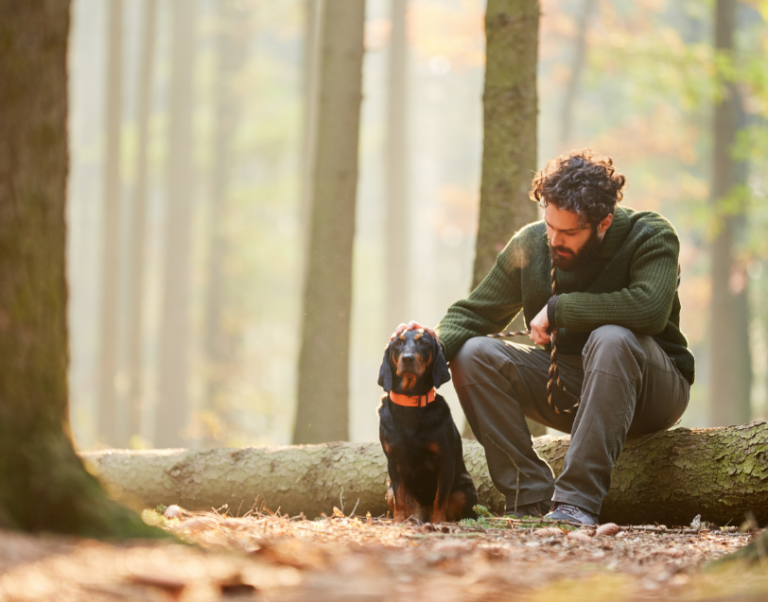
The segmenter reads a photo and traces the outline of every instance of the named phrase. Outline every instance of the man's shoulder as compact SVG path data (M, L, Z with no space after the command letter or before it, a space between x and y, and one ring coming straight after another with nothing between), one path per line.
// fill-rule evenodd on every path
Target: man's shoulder
M525 225L515 233L498 256L497 263L503 270L508 272L513 269L526 267L537 257L547 253L548 244L545 224L543 220Z
M541 242L542 239L546 239L546 226L544 220L538 220L524 226L513 235L510 241L510 243L514 242L520 244L529 244L533 242Z
M677 237L676 230L670 221L662 215L656 212L644 210L640 211L629 207L616 208L621 209L627 214L632 230L639 233L644 231L646 232L659 233L668 232Z

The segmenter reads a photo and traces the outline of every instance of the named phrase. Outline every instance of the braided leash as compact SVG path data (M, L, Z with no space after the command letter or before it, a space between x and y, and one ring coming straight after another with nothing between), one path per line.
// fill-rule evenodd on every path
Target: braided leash
M557 414L572 414L576 412L580 404L580 399L570 408L563 410L559 409L554 403L553 398L554 386L555 382L563 392L568 393L559 376L556 351L556 330L552 330L550 337L551 348L550 365L548 372L547 394L549 407ZM530 335L530 330L522 331L506 331L496 334L489 334L488 337L493 338L503 338ZM552 289L552 296L556 295L556 267L552 265L551 273Z

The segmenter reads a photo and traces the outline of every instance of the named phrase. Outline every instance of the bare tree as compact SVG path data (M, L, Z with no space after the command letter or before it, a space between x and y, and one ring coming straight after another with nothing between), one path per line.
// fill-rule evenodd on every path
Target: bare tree
M731 154L738 127L740 104L738 92L733 82L726 82L723 87L723 96L714 106L711 202L715 219L716 233L711 245L712 300L710 310L710 367L709 408L710 425L719 426L748 422L750 417L750 391L745 380L751 382L751 371L745 375L745 366L749 361L748 344L749 330L742 315L746 301L746 291L734 286L732 279L735 269L734 236L739 218L738 213L726 208L723 202L738 181L740 168ZM737 0L716 0L714 16L716 52L733 58L735 21ZM739 301L740 293L744 298Z
M296 444L348 439L348 374L353 240L354 236L360 109L362 94L363 33L365 12L365 0L324 0L321 13L321 57L317 141L314 165L309 257L304 290L304 312L299 367L298 400L293 439Z
M108 3L107 32L107 61L105 131L105 164L102 229L101 276L101 308L99 342L97 415L98 419L98 436L101 441L113 446L124 443L122 435L118 441L117 416L117 400L115 384L117 370L120 239L121 187L120 168L121 159L120 146L122 78L122 0L114 0Z
M486 68L483 100L484 116L484 133L479 220L472 283L473 290L491 269L498 254L514 232L537 219L537 206L528 198L528 191L537 160L537 118L538 108L536 79L539 17L539 5L537 0L488 0L485 22L486 38ZM546 428L529 420L529 428L534 436L544 435ZM468 423L463 432L464 437L472 437ZM522 317L515 319L519 326Z
M407 297L404 293L403 282L408 280L407 190L407 60L406 15L407 0L391 0L391 15L392 27L390 41L388 69L387 110L386 175L385 179L386 193L387 238L386 249L387 290L386 303L386 328L390 329L407 319Z
M562 146L567 144L571 137L574 108L577 98L586 57L586 34L588 30L590 18L595 8L596 0L582 0L582 5L578 16L577 33L572 56L571 75L566 90L562 107L560 141Z
M311 211L313 167L316 149L318 95L318 83L320 63L320 46L319 17L323 0L304 0L305 20L305 27L303 67L303 121L302 144L302 185L300 211L300 217L302 240L307 240L308 236ZM306 267L309 245L307 244L303 254L304 267Z
M157 413L157 429L154 443L158 447L177 447L183 445L182 430L187 423L188 407L188 369L191 213L193 194L192 118L193 76L195 48L196 3L185 0L172 0L172 71L170 87L166 227L165 241L166 247L163 282L164 286L161 323L159 369L159 399Z
M142 328L144 315L146 224L146 215L148 188L148 171L149 123L151 114L152 84L157 14L157 0L145 0L144 7L140 65L138 87L138 114L137 119L138 131L136 167L136 182L131 210L130 265L128 291L128 306L126 332L128 339L128 402L129 414L128 419L129 435L140 434L143 392L142 381Z
M65 250L66 237L65 206L68 159L67 124L67 51L70 3L65 0L0 0L0 37L4 45L0 57L0 185L0 330L0 399L0 528L36 531L54 531L95 537L164 536L163 531L146 526L137 515L110 500L76 455L69 435L67 385L67 296Z
M246 13L242 4L236 0L220 0L217 28L216 113L211 199L208 226L209 250L207 274L205 347L208 370L206 404L209 409L216 409L222 402L222 394L226 381L225 373L227 365L231 363L235 338L227 329L224 321L227 283L224 277L223 265L228 254L227 240L224 229L227 213L227 198L230 186L232 168L234 139L241 112L241 101L237 86L237 75L245 62L249 29Z

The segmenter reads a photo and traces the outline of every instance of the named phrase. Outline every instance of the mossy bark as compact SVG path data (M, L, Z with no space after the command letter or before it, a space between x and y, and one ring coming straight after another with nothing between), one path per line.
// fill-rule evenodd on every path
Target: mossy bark
M484 128L480 212L472 284L472 289L488 274L497 256L515 231L537 219L537 206L529 199L528 191L537 162L537 94L536 79L539 17L539 4L537 0L488 0L485 22L487 57L483 98Z
M188 508L202 510L228 504L233 511L249 509L257 497L271 509L294 515L303 512L311 518L333 510L343 492L347 513L357 504L357 513L385 514L386 462L379 443L334 443L321 445L191 451L183 450L111 451L83 454L104 481L126 500L150 506L177 503ZM768 446L768 425L764 422L732 427L711 429L680 429L628 441L614 470L611 488L604 504L601 520L624 524L659 523L686 526L697 514L717 524L738 523L749 510L762 522L768 521L768 465L765 460ZM494 488L488 474L483 448L477 442L464 440L465 461L477 487L480 503L497 512L503 511L504 499ZM569 437L535 439L536 450L559 475L568 449Z
M111 501L74 452L67 425L67 354L65 256L65 194L68 163L66 122L67 114L66 58L70 8L67 0L0 0L0 203L0 418L0 528L53 531L100 537L135 535L151 536L163 533L145 526L135 513Z

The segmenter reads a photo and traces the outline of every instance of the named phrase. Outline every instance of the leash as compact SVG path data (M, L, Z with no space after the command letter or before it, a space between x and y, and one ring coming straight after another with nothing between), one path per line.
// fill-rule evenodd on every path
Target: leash
M576 412L580 404L580 397L572 407L562 410L555 405L553 400L554 384L556 384L565 394L567 391L559 376L557 361L556 344L556 330L552 330L550 334L551 353L550 358L550 364L548 372L547 393L548 403L551 409L557 414L572 414ZM491 338L503 338L530 335L530 330L522 331L505 331L500 333L486 335ZM552 291L552 296L556 295L556 267L552 265L551 273Z

